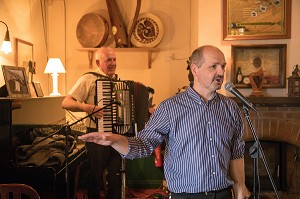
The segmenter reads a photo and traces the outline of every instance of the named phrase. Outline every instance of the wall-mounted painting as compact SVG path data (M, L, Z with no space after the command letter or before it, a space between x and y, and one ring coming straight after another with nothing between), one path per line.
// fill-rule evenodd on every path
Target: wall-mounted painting
M235 40L258 39L289 39L291 36L291 0L263 0L259 1L243 0L223 0L223 40Z
M232 45L232 59L231 78L236 87L241 88L251 88L251 77L258 74L263 78L262 83L263 88L285 88L286 82L286 54L287 44L267 44L265 45Z
M35 64L33 61L33 44L27 41L17 38L15 40L15 47L16 51L15 60L15 65L20 67L24 67L25 68L27 77L29 82L31 83L32 81L32 75L31 76L30 73L32 74L33 67L34 66L35 68Z

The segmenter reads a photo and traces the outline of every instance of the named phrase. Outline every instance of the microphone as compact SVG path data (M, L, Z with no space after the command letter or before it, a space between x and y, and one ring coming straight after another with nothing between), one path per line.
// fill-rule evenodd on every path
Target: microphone
M121 107L124 107L125 106L123 101L121 101L115 100L114 103Z
M254 105L247 100L237 89L233 84L232 82L227 82L225 85L225 90L229 91L230 92L242 101L246 107L251 109L257 113L258 112Z

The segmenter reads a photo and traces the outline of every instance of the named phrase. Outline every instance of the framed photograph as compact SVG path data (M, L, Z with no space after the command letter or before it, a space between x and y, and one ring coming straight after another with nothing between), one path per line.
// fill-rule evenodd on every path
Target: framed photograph
M34 86L33 87L33 83L29 83L28 81L28 84L30 92L31 97L37 97Z
M2 69L6 86L8 93L9 97L14 98L29 98L31 97L30 90L28 84L25 68L21 67L12 66L2 65Z
M44 96L42 90L41 86L39 82L32 82L33 84L34 89L37 97L43 97Z
M261 75L262 81L262 88L285 88L286 84L286 54L287 44L269 44L267 45L232 45L231 49L232 61L231 75L231 79L233 83L238 88L251 88L251 78L257 74Z
M291 38L291 0L275 0L261 1L239 0L223 0L223 39L226 40L268 39L287 39Z

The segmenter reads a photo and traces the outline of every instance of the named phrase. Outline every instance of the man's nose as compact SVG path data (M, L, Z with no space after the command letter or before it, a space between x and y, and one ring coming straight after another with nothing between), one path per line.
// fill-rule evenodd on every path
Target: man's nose
M218 75L219 74L224 74L225 72L225 68L223 66L219 65L217 68Z

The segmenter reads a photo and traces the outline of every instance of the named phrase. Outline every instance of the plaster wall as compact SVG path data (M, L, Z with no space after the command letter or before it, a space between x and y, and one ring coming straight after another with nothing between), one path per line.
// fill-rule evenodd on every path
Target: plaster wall
M160 17L163 23L165 32L163 40L157 47L157 51L152 54L152 69L148 68L147 54L140 52L117 52L118 60L118 67L117 72L122 79L138 81L155 89L154 103L158 104L163 100L173 95L183 86L188 84L186 66L186 62L192 51L198 46L209 44L217 46L224 52L228 63L225 82L230 81L231 45L238 44L287 44L287 56L286 75L290 76L294 65L299 63L298 53L300 49L300 28L297 24L300 15L298 11L300 7L300 1L292 0L292 30L291 39L262 40L224 41L222 35L222 0L212 0L208 2L204 0L166 0L162 1L156 0L142 0L141 12L151 12ZM0 65L15 65L14 38L18 38L34 43L34 60L37 64L37 70L33 80L40 82L45 95L51 93L51 77L43 73L48 57L60 57L66 67L67 73L59 75L59 92L65 95L79 77L84 73L90 70L88 66L88 53L77 49L81 48L76 36L76 29L78 22L83 15L90 12L101 13L109 22L109 17L105 1L88 0L84 1L64 0L48 0L44 1L32 0L13 1L7 0L0 0L0 19L8 24L14 52L7 55L0 51ZM119 6L126 25L129 25L135 10L135 1L117 0ZM287 89L264 89L264 96L287 96ZM105 45L114 47L114 40L111 33ZM5 27L0 25L0 38L4 38L5 32ZM245 96L250 95L252 89L240 89ZM4 83L2 72L0 78L0 85ZM231 95L222 88L221 93ZM94 70L95 65L93 60Z

